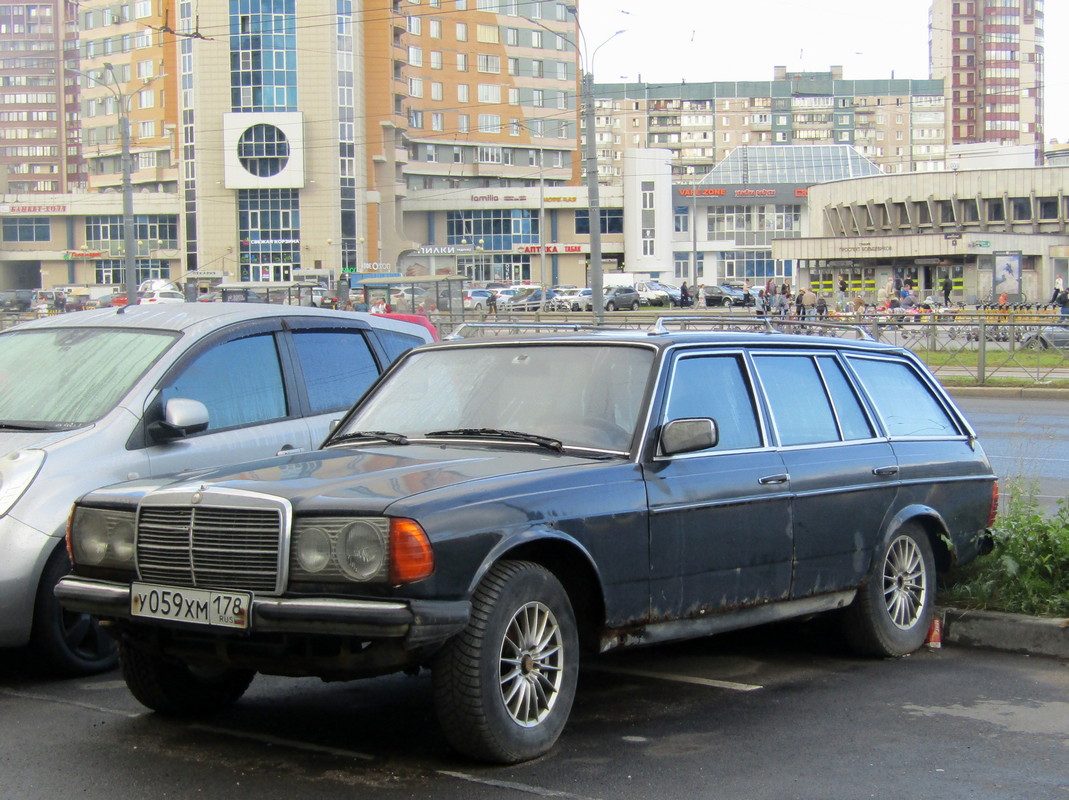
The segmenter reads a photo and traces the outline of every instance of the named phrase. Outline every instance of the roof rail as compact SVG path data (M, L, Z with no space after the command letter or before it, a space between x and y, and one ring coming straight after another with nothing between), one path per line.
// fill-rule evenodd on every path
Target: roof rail
M442 338L449 340L454 339L472 338L483 335L494 335L505 334L510 335L545 332L555 333L570 332L583 332L605 330L596 324L578 323L505 322L495 322L485 323L465 322L456 326L451 333Z
M834 321L802 320L783 316L741 317L719 314L692 314L686 315L659 317L650 329L650 334L664 334L672 331L707 330L744 331L787 334L820 335L842 338L847 338L851 335L858 339L873 340L872 334L861 324Z

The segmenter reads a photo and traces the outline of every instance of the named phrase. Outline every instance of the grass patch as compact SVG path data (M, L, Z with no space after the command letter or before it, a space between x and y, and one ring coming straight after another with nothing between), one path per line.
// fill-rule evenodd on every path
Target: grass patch
M993 552L950 574L939 594L939 603L959 607L1054 617L1069 617L1069 499L1062 499L1054 516L1046 517L1041 513L1033 491L1014 491L1004 512L1000 513L994 528L994 548Z
M1011 388L1046 388L1069 389L1069 379L1059 379L1045 380L1037 383L1034 379L1019 377L990 377L981 385L974 377L966 376L937 376L942 384L949 387L973 387L977 386Z

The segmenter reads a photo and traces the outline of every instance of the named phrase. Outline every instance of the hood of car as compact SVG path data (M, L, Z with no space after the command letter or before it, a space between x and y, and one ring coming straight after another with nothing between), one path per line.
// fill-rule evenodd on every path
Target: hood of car
M518 445L411 445L365 445L354 448L339 448L161 478L132 481L98 489L87 497L92 502L135 504L148 494L185 494L196 491L268 494L289 501L295 508L310 507L326 512L381 513L398 500L444 491L452 498L452 488L480 482L495 483L500 479L533 472L601 463L589 459Z

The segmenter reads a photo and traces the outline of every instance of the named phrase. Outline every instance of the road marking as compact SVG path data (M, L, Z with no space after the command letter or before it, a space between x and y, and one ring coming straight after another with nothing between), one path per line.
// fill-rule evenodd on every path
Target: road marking
M275 736L268 734L261 734L201 724L190 724L187 728L221 735L250 740L265 744L281 746L318 753L369 761L377 760L375 756L357 751L314 744Z
M491 787L509 789L543 797L564 798L571 800L597 800L583 795L577 795L572 793L532 786L520 783L482 778L470 774L443 770L434 770L437 774L477 784Z
M36 700L77 707L94 711L132 718L137 718L145 715L150 712L129 712L62 698L54 696L0 689L0 695L24 699Z
M673 682L684 683L744 692L759 690L765 687L758 685L711 679L702 678L686 675L682 675L652 671L599 665L592 667L585 667L584 670L593 671L598 671L615 674L657 679Z

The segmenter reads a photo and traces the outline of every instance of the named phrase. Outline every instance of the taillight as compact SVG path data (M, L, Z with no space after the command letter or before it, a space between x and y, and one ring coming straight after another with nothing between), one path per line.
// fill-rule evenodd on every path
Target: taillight
M420 525L415 520L399 518L390 518L390 583L401 584L414 582L430 576L434 570L434 555L429 539Z
M992 490L991 503L989 517L987 524L989 528L993 526L996 520L998 510L999 498L999 490L997 480L992 485Z

